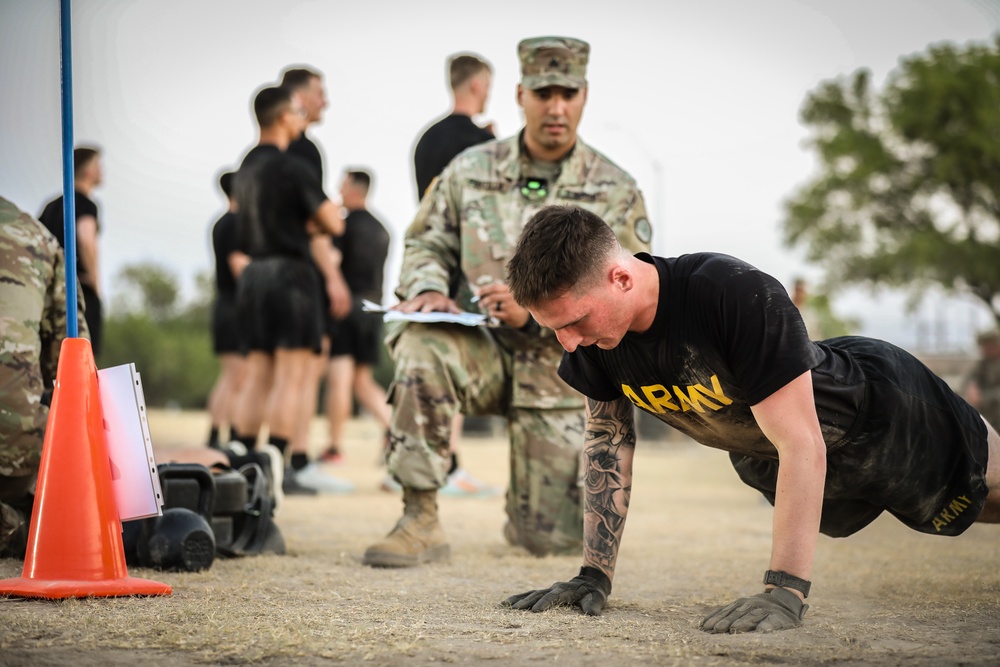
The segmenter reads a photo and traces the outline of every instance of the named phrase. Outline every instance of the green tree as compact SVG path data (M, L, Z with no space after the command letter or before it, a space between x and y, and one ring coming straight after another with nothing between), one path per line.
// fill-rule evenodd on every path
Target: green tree
M808 258L825 268L827 288L850 284L904 286L916 300L930 285L942 285L947 291L972 293L988 306L1000 323L1000 49L1000 37L990 44L934 45L926 52L904 59L890 75L881 96L872 87L870 71L859 70L850 77L824 82L807 97L800 117L811 130L810 142L818 154L821 172L788 200L783 228L786 244L805 246Z
M218 371L218 364L211 350L210 325L211 284L200 277L197 281L198 295L188 304L180 303L180 288L176 274L152 262L126 265L116 276L114 300L115 307L105 324L105 341L100 360L101 368L133 362L141 376L146 403L151 406L175 405L190 408L203 407Z
M144 312L154 320L159 322L168 320L175 312L180 292L176 276L171 271L154 263L138 263L124 266L118 273L116 283L119 290L115 297L115 309L126 312Z

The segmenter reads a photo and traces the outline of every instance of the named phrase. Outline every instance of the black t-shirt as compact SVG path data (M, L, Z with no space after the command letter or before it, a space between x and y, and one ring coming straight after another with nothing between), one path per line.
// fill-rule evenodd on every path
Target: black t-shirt
M300 158L282 151L274 145L257 145L246 155L235 177L234 193L238 206L238 247L253 258L273 256L290 256L311 259L307 221L327 198L312 168Z
M778 280L739 260L722 254L702 253L667 259L641 253L635 256L656 266L660 282L659 302L653 323L645 333L628 333L617 347L607 351L591 345L563 355L559 373L566 382L594 400L611 401L626 396L637 406L706 445L753 456L777 458L777 451L759 428L750 408L811 368L819 420L827 445L836 443L848 432L863 404L864 376L850 355L829 345L810 341L799 313Z
M212 241L216 270L216 285L219 295L226 297L235 297L236 289L236 279L229 265L228 258L231 253L238 251L237 226L237 215L232 212L226 212L214 225L212 231Z
M65 231L63 221L63 197L61 195L47 204L37 218L57 239L61 247L65 248ZM75 218L78 222L81 217L90 216L94 217L100 230L100 224L97 205L94 201L79 191L75 191ZM79 260L78 254L77 271L78 275L84 273L86 269Z
M291 142L287 149L288 153L299 157L309 164L321 184L323 181L323 160L322 155L317 145L304 133L299 138Z
M382 223L367 210L351 210L345 219L345 231L343 235L332 240L343 255L341 271L353 295L380 302L382 298L384 264L387 257L390 239L388 233Z
M439 175L452 159L467 148L496 138L491 132L476 125L469 116L458 114L451 114L429 127L419 139L414 152L414 164L418 198L421 200L434 178Z

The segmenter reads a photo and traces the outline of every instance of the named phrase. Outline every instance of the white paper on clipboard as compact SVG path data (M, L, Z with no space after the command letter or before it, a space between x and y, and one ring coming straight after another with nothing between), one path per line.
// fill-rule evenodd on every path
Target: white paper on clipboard
M120 520L124 521L162 515L162 492L153 453L140 377L133 363L98 370L98 381L112 473L112 483Z
M383 314L383 321L387 323L396 321L428 323L453 323L468 326L479 326L487 324L488 318L483 314L468 312L455 313L441 312L432 312L426 313L422 312L406 313L389 309L369 300L365 299L362 302L362 310L366 312L377 312Z

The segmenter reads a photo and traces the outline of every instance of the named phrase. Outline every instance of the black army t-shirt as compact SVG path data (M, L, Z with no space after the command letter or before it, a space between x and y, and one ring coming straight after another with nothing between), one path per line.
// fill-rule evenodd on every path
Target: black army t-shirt
M317 145L304 133L300 137L290 143L287 149L287 152L300 158L310 166L321 183L323 182L323 160L322 155Z
M48 203L44 208L38 219L57 239L61 247L65 248L65 235L63 205L64 198L60 196ZM75 218L78 222L82 217L89 216L94 217L100 231L100 222L98 216L98 208L95 202L81 192L75 191ZM78 255L77 270L78 274L85 272L86 268L82 266Z
M387 230L368 210L350 210L345 219L345 230L342 236L333 238L334 245L342 252L341 272L353 295L380 302L382 298L384 265L387 257L390 239Z
M628 333L616 348L607 351L592 345L564 355L559 372L564 381L594 400L611 401L625 396L636 405L705 445L753 456L777 458L776 450L757 425L750 408L811 368L819 420L828 446L840 440L850 429L863 402L863 375L851 358L840 350L810 341L799 313L779 281L744 262L723 254L701 253L667 259L640 253L636 257L657 267L660 283L660 299L652 326L644 333Z
M315 173L302 159L282 151L275 145L257 145L246 155L235 177L234 192L238 207L239 248L254 258L274 256L288 256L311 259L307 221L327 198Z
M214 225L212 231L212 240L216 271L216 286L219 294L226 297L235 297L236 289L236 279L232 272L228 259L229 255L238 250L237 237L237 218L234 212L226 212Z
M440 174L452 159L467 148L496 138L491 132L476 125L469 116L460 114L451 114L428 128L417 143L414 153L414 164L418 198L421 200L434 178Z

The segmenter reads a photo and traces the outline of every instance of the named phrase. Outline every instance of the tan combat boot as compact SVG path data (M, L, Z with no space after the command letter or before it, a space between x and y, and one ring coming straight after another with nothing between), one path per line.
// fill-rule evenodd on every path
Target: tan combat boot
M384 540L369 547L364 554L363 564L375 567L411 567L423 563L446 560L450 557L450 549L439 521L436 500L437 490L419 490L403 487L404 514Z

